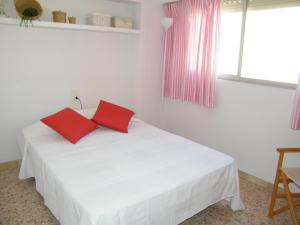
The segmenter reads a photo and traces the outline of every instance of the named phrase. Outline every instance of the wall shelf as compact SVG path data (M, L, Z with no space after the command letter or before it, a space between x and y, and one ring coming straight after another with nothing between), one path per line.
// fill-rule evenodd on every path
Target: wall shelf
M122 3L127 3L125 4L134 3L139 3L137 4L141 3L141 0L105 0L108 1Z
M103 32L117 33L134 34L139 34L141 30L135 29L128 29L120 28L108 27L96 26L88 25L74 24L62 23L58 23L43 21L33 21L33 26L36 27L41 28L56 29L73 30L82 31ZM20 26L20 19L12 18L0 18L0 24ZM108 0L111 1L119 1L117 0ZM134 0L125 0L128 1L136 1Z
M173 3L178 1L180 0L160 0L161 4Z

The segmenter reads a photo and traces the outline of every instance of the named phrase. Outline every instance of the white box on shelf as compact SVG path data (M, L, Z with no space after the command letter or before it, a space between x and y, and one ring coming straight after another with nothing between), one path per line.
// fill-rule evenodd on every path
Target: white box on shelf
M120 17L115 16L111 18L112 24L113 27L122 28L132 29L133 27L133 22L132 18Z
M87 16L87 24L90 25L102 26L109 27L111 26L111 15L107 14L98 13L94 12L95 13L89 13Z

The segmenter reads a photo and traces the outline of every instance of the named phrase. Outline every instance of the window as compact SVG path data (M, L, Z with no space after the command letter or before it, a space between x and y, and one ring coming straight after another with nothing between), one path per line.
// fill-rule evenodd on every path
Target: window
M221 26L220 43L218 61L218 73L236 75L238 74L239 55L240 49L241 34L242 14L242 4L239 2L235 3L234 7L229 7L232 6L229 1L222 4L224 4L221 16Z
M251 79L272 81L292 84L297 82L300 71L300 4L300 0L223 0L220 43L218 66L218 74L232 75L239 79Z

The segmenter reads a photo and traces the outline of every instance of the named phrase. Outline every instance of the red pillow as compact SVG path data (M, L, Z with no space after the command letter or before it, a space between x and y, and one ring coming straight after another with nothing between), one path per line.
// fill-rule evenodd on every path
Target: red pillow
M42 122L60 134L72 143L74 144L78 142L81 138L93 131L99 127L95 123L89 120L73 110L69 108L66 108L52 115L45 118L41 119Z
M130 110L114 104L101 100L97 110L92 120L98 124L107 127L121 132L128 133L128 128L129 122L132 117L134 114L134 112Z

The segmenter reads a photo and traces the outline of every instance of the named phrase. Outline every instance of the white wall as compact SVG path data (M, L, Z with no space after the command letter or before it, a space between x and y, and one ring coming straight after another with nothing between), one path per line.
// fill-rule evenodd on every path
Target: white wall
M24 28L0 25L0 76L1 80L0 87L0 101L3 110L0 114L0 126L7 129L0 129L0 162L19 159L20 155L16 142L16 137L21 128L51 113L68 105L75 106L71 99L72 90L79 89L85 107L96 106L100 98L105 98L129 107L134 108L138 116L153 124L162 127L161 112L161 78L163 31L160 22L162 12L160 2L144 0L142 6L142 30L139 36L117 34L71 31ZM106 4L105 1L100 2L100 8L95 8L95 0L89 0L88 4L81 4L82 0L77 0L72 7L58 1L47 2L40 0L45 12L41 20L51 20L51 11L57 9L65 10L78 17L82 23L85 15L76 12L76 6L85 5L84 11L100 11L123 15L116 10L115 6L119 7L124 15L131 13L121 4ZM16 17L12 1L4 0L7 14L12 17Z
M1 105L0 118L0 163L21 158L16 143L16 137L21 128L51 113L68 106L75 106L71 99L73 89L78 89L85 107L97 106L99 98L103 98L133 108L134 83L133 85L135 53L138 37L133 35L89 32L32 28L27 29L14 26L0 25L0 101Z
M162 67L163 57L162 53L163 45L163 29L161 23L161 19L163 15L161 5L158 0L144 0L142 6L141 12L142 26L142 31L140 37L138 58L137 67L137 71L135 79L135 104L138 116L150 123L160 127L164 129L164 124L161 112L162 106L161 90L162 72Z
M233 156L237 161L241 170L273 183L278 154L275 149L279 147L300 147L300 132L293 131L289 128L289 124L294 91L285 89L243 83L231 81L218 80L218 102L215 109L208 109L192 104L169 100L165 99L164 110L164 119L166 123L167 130L183 136L202 144L206 145ZM300 157L295 160L290 161L292 165L300 165Z

